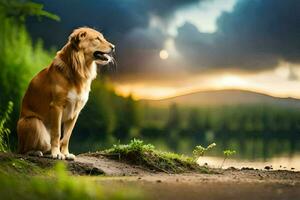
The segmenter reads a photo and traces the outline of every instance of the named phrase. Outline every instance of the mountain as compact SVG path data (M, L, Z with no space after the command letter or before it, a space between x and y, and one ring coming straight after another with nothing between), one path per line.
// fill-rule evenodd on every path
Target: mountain
M290 98L283 98L275 97L260 93L244 90L229 90L219 90L203 91L186 94L159 100L141 100L149 105L156 106L167 106L172 103L175 103L179 105L192 106L219 105L229 105L252 104L265 104L278 106L299 107L300 109L300 99Z

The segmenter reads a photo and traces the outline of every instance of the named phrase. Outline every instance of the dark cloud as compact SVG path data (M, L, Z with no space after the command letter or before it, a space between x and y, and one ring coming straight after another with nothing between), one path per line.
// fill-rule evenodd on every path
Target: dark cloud
M172 16L174 12L175 11L179 8L190 5L196 3L201 2L201 0L151 0L146 0L147 8L148 8L150 12L164 18L168 17L167 18ZM203 1L210 1L208 0L202 0Z
M250 69L262 69L276 66L281 59L293 63L300 63L300 5L298 0L240 0L236 5L232 13L223 13L219 18L217 22L218 31L212 34L207 34L199 32L194 25L187 23L179 29L176 41L176 45L178 49L184 56L185 60L192 61L188 64L197 70L201 67L222 68L228 67Z
M67 37L73 29L82 26L89 26L102 31L116 41L120 40L122 35L128 31L136 27L147 27L148 23L148 18L144 6L141 1L133 0L129 1L107 0L89 0L85 1L79 0L37 0L37 2L44 4L45 10L52 12L60 16L61 20L60 22L45 19L40 21L35 18L29 19L28 23L29 31L34 38L41 38L44 40L47 47L51 46L55 46L59 47L65 43Z
M75 28L79 26L90 26L102 31L107 35L117 42L121 41L125 35L133 29L138 28L145 28L148 26L151 13L152 14L161 17L162 21L172 16L175 10L182 6L191 4L200 0L166 0L162 1L158 0L87 0L84 1L80 0L34 0L37 2L44 4L45 10L52 12L61 17L61 21L57 22L46 19L42 21L32 18L27 22L29 30L34 38L41 38L45 40L45 44L47 47L52 46L56 46L60 47L65 41L69 33Z

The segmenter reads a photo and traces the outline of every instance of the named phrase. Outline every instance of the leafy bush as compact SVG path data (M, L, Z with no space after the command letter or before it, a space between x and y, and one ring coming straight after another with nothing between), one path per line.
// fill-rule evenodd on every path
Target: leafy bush
M10 101L8 104L6 111L4 112L2 116L0 116L0 152L5 152L10 151L9 137L10 133L10 129L6 127L6 125L9 119L10 119L10 115L13 109L13 103Z

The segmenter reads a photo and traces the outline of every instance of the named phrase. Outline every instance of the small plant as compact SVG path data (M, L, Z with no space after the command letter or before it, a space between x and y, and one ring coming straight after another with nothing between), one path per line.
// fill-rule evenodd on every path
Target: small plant
M10 115L13 109L13 102L9 101L6 111L4 112L2 116L0 116L0 152L5 152L10 151L9 141L10 129L6 127L6 125L10 118Z
M216 143L211 143L213 144L208 145L206 148L200 145L196 146L194 150L193 151L193 155L195 159L198 159L199 157L203 157L206 152L210 150L216 146Z
M234 150L224 150L223 152L224 156L225 156L221 166L220 168L222 168L227 158L229 158L231 156L236 154L236 151Z

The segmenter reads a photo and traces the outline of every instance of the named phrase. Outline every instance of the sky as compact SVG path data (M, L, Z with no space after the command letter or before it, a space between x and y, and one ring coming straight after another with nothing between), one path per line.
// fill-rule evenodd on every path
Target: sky
M82 26L89 26L103 32L105 37L116 45L116 57L118 64L118 72L112 77L118 93L125 96L131 94L138 99L159 99L202 90L225 89L241 89L264 93L280 97L300 97L300 0L87 0L83 1L77 0L35 0L44 4L45 9L60 16L62 21L57 22L46 19L40 20L32 18L27 22L28 28L34 39L43 38L46 48L54 47L58 49L62 47L71 31L75 28Z

